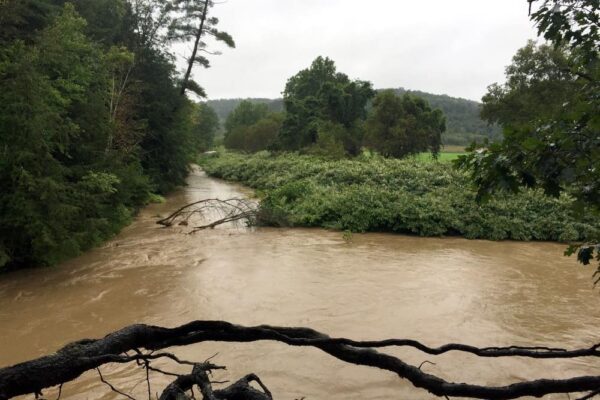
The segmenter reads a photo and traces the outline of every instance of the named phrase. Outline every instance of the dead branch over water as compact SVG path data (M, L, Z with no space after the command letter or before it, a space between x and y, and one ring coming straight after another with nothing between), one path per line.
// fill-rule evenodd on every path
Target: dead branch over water
M431 355L437 355L452 351L464 352L481 357L520 357L554 359L585 357L600 357L600 344L587 348L571 350L546 347L492 347L482 348L461 344L449 344L439 347L430 347L417 341L402 339L391 339L379 341L356 341L345 338L333 338L309 328L293 328L266 326L245 327L221 321L196 321L174 328L145 325L133 325L112 333L101 339L87 339L69 344L54 354L12 366L0 369L0 400L27 394L40 395L44 389L63 384L75 379L85 372L110 363L136 363L146 369L177 377L162 393L160 400L171 400L197 386L204 400L227 400L231 399L270 400L272 395L256 374L250 374L225 389L213 390L209 377L210 371L223 368L210 363L181 360L172 353L158 351L175 346L183 346L204 342L235 342L276 341L292 346L315 347L343 362L391 371L414 385L440 397L463 397L487 399L512 399L525 396L541 397L553 393L573 393L588 392L581 398L589 398L600 390L600 376L581 376L568 379L542 379L519 382L505 386L488 386L450 382L422 371L419 367L411 365L396 357L376 351L376 348L395 346L410 347ZM158 359L168 359L174 362L193 367L190 375L179 375L160 370L151 366L151 362ZM250 386L251 381L259 384L262 392ZM102 381L113 390L118 390L102 377Z
M205 224L194 226L190 233L195 233L201 230L210 228L214 228L219 225L231 222L244 222L248 225L254 225L256 221L258 210L258 206L256 202L251 200L240 198L233 198L224 200L214 198L200 200L186 205L180 208L167 217L156 222L166 227L172 226L176 224L188 226L193 217L198 217L206 221L212 218L213 221Z

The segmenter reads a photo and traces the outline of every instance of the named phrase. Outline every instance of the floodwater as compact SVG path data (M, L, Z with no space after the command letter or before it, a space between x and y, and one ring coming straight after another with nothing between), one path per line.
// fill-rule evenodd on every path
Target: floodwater
M424 238L385 234L356 234L346 241L341 233L317 229L251 229L229 226L187 235L185 227L163 228L155 224L159 215L165 216L183 204L202 198L227 198L252 194L241 187L206 177L200 170L190 175L188 187L169 197L167 203L151 205L142 211L135 222L103 246L54 268L21 271L0 277L0 368L53 352L66 343L83 338L97 338L122 327L140 322L172 327L195 319L218 319L246 325L308 326L332 335L361 339L412 338L433 346L455 341L479 346L542 345L573 348L588 347L600 341L600 291L592 288L591 269L579 266L573 258L563 258L564 244L473 241L456 238ZM315 349L288 347L279 343L264 342L247 344L207 343L174 350L180 357L200 362L217 353L212 362L228 366L228 370L214 374L216 380L235 380L250 372L258 374L278 399L427 399L433 397L388 372L345 364ZM565 360L485 359L454 353L433 357L408 349L386 350L418 366L426 359L436 364L425 364L422 369L451 381L484 384L504 384L532 378L565 378L583 374L598 374L600 362L588 359ZM146 398L145 374L137 367L105 366L103 372L112 385L141 399ZM62 399L110 399L118 397L89 372L76 381L63 386ZM159 392L169 378L154 375L152 392ZM161 367L184 373L186 368L163 363ZM47 398L54 398L56 390L47 391Z

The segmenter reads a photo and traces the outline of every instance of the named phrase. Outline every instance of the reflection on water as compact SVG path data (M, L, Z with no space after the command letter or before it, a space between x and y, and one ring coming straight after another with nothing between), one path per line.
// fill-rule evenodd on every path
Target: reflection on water
M86 337L97 337L135 322L173 326L195 319L220 319L246 325L267 324L311 327L333 335L358 339L415 338L433 346L456 341L477 345L539 345L579 347L599 343L600 295L591 287L590 270L579 267L573 259L562 258L562 244L471 241L456 238L438 239L382 234L354 235L349 243L337 232L314 229L241 229L227 226L187 236L181 228L160 228L154 221L187 202L208 197L228 198L248 194L246 189L206 177L197 171L189 179L190 186L169 198L168 203L146 207L134 223L110 242L56 268L22 271L0 277L0 367L49 353L68 342ZM383 399L396 398L427 399L431 396L386 372L346 365L314 349L291 348L275 343L231 344L208 343L175 350L182 357L201 361L218 352L217 362L228 366L228 372L217 374L217 378L236 379L249 372L258 373L278 399ZM487 384L506 384L516 380L548 377L565 378L580 374L597 374L600 363L584 359L564 361L513 359L482 360L455 353L433 358L408 349L394 349L388 351L418 365L426 359L436 363L422 368L450 380ZM91 373L63 388L63 398L115 398ZM144 394L143 375L129 367L104 367L112 383L124 390ZM168 379L156 376L154 390L159 391ZM186 371L172 365L171 370Z

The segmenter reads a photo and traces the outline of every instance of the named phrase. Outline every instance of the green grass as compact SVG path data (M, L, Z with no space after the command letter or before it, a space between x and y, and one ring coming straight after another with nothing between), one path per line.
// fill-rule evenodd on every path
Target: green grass
M456 159L460 156L466 154L465 152L439 152L437 160L433 157L431 153L421 153L415 156L415 159L421 162L435 162L433 161L442 162L450 162Z
M456 159L460 156L466 154L465 147L452 145L444 146L438 156L437 160L433 158L432 154L426 152L416 155L415 159L422 162L432 162L436 161L441 162L450 162Z

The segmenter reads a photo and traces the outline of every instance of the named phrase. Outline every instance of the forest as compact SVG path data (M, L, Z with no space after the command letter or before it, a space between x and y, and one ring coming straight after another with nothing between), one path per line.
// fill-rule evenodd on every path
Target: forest
M499 140L502 131L498 126L489 124L481 119L480 114L481 104L470 100L443 95L438 95L415 90L397 89L390 89L400 95L407 93L425 100L433 107L442 110L446 118L447 129L442 135L442 144L447 145L465 146L470 145L473 141L482 142L486 140ZM213 108L223 123L234 109L243 101L266 104L269 111L276 112L284 111L283 99L249 98L251 99L226 99L210 100L205 103Z
M184 183L194 156L208 147L206 132L212 129L203 107L191 101L180 93L183 83L176 74L174 60L167 47L167 35L176 35L177 31L162 32L168 25L164 4L141 1L132 3L121 0L81 1L70 3L60 0L13 0L0 3L0 122L0 181L3 189L0 195L0 269L54 264L101 243L130 222L138 209ZM152 12L166 15L156 19Z
M228 7L243 10L244 3L195 0L0 0L0 396L0 400L32 395L37 400L87 398L169 400L216 400L444 398L507 399L560 396L585 400L600 397L600 353L598 292L600 281L600 0L526 0L517 11L536 30L538 40L523 40L504 70L504 80L488 85L480 102L400 88L376 89L374 83L340 70L333 57L317 52L281 82L282 98L212 99L202 72L249 38L219 20L221 12L240 25L247 23L226 13ZM370 47L391 39L361 15L360 31L374 36ZM227 83L242 82L257 65L253 55ZM283 5L278 1L260 10L259 21ZM294 22L282 16L277 35ZM337 35L319 31L325 44ZM252 21L252 31L268 28ZM284 4L293 15L302 10ZM298 40L310 37L307 27Z

